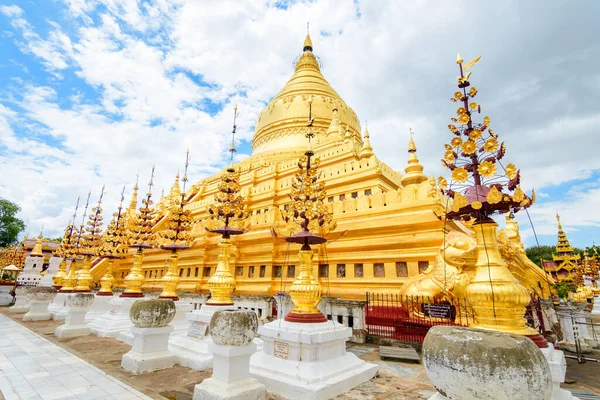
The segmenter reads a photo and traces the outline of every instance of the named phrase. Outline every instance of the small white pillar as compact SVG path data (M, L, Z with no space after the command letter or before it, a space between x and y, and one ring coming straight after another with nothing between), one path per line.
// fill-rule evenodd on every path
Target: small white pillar
M0 306L6 306L11 304L13 300L13 296L10 293L14 287L13 284L8 284L0 283Z
M250 356L256 352L257 347L255 343L251 342L247 345L243 346L224 346L210 343L208 347L213 354L213 374L211 378L206 379L199 384L195 386L193 400L219 400L250 399L257 400L265 398L266 390L265 386L249 375Z
M56 289L52 287L43 287L39 286L30 288L27 295L30 305L29 311L23 316L23 321L37 321L50 320L51 316L48 310L49 305L57 293Z
M594 297L594 301L593 306L591 313L593 315L600 315L600 295L598 295Z
M257 351L257 346L253 341L258 325L258 319L254 311L217 311L213 316L210 322L210 328L212 340L208 345L209 351L213 352L213 375L194 387L193 400L244 400L248 399L257 400L265 399L266 393L266 386L250 376L250 357Z
M187 334L183 335L175 335L170 338L169 343L169 351L177 356L177 364L189 368L200 371L210 368L212 366L213 356L207 346L211 342L210 335L208 328L210 321L215 312L225 310L233 310L234 306L223 306L204 304L200 310L195 310L186 314L186 318L189 323Z
M122 357L121 367L126 370L134 374L150 372L173 367L175 363L176 357L168 351L168 344L169 336L174 329L173 326L142 328L134 327L130 328L133 335L133 342L132 349Z
M563 352L559 350L555 350L551 344L549 347L540 349L548 362L552 379L552 400L569 400L576 399L570 392L560 387L560 384L565 382L566 368L567 370L566 360Z
M56 328L55 332L55 336L62 338L78 336L82 336L90 334L90 329L85 322L85 317L87 313L94 301L94 295L91 293L76 293L68 295L67 302L68 313L64 324Z
M25 313L29 310L29 306L27 296L27 291L28 287L24 286L17 286L15 291L16 295L16 300L14 305L8 309L9 312L14 313Z
M114 298L114 294L105 295L96 293L94 302L92 306L86 315L86 323L90 323L101 316L109 312L111 308L111 300Z
M132 304L130 311L130 319L134 326L130 329L133 335L133 342L132 349L122 357L121 367L134 374L150 372L173 367L176 360L175 355L171 354L168 349L169 334L174 330L173 326L168 326L175 316L176 310L174 302L170 300L156 299L158 300L139 300Z

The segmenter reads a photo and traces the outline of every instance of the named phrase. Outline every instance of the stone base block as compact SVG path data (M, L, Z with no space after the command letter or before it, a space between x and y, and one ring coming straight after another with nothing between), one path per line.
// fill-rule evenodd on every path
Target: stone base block
M232 384L220 379L214 378L208 378L201 383L195 386L194 391L193 400L261 400L265 399L266 393L266 389L264 385L254 378L250 378L239 380Z
M63 338L88 335L91 333L90 329L87 325L83 324L84 325L62 325L56 328L54 335L59 338Z
M48 307L48 311L51 315L53 320L61 321L65 319L68 313L67 305L67 301L70 293L58 293Z
M25 304L18 305L16 304L11 307L9 307L8 311L12 313L25 313L29 311L29 305Z
M136 374L155 371L172 367L175 365L176 357L167 350L169 334L174 330L172 326L157 328L139 328L133 327L132 330L134 337L134 341L132 349L122 357L121 367L130 372Z
M202 371L212 367L213 359L213 355L208 346L212 342L208 330L208 325L212 316L216 311L223 310L231 310L236 309L232 306L217 306L203 305L201 309L186 313L186 318L189 324L187 335L172 335L169 341L169 351L177 357L177 364L186 367L196 370Z
M336 322L312 323L296 323L284 321L275 321L260 327L258 331L264 343L263 351L255 353L250 360L250 374L266 385L268 391L292 399L302 399L319 400L330 399L351 389L374 377L377 371L377 366L363 361L353 354L346 352L345 341L352 336L352 330Z
M90 323L101 316L109 312L111 307L110 303L114 296L100 296L96 295L94 302L92 306L86 315L85 322Z
M6 306L11 304L13 299L13 297L8 293L0 293L0 306Z
M560 349L562 349L575 353L577 352L576 344L575 343L565 342L559 342L558 345ZM580 347L581 353L587 354L592 352L592 348L582 340L580 340Z
M209 337L199 339L185 335L176 335L170 338L168 347L170 352L176 356L176 364L199 371L202 371L212 367L213 360L213 356L208 349L208 345L211 341Z
M116 297L110 300L110 311L97 318L89 324L92 333L100 337L107 337L118 338L119 333L130 329L133 325L129 316L129 311L133 303L143 298L126 298Z
M13 284L9 285L0 284L0 306L4 306L9 305L13 302L13 297L10 293L14 286L12 285Z
M573 396L571 392L561 388L560 384L564 382L567 368L566 361L563 351L556 350L551 346L540 349L548 362L552 378L552 400L579 400Z
M23 321L39 321L50 320L51 316L48 311L48 307L52 300L48 299L49 300L30 300L30 306L29 310L23 317Z

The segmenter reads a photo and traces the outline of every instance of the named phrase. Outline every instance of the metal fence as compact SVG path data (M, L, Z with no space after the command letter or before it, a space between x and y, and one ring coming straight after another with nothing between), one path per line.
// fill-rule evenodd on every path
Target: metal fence
M474 314L472 308L465 299L456 299L451 302L425 296L405 296L396 294L374 293L367 292L366 296L367 302L365 309L365 323L369 336L392 339L407 342L421 344L430 328L437 325L466 326L474 322Z

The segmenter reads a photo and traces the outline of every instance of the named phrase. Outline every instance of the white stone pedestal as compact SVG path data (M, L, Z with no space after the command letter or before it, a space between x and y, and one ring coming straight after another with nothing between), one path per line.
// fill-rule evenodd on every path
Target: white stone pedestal
M12 290L14 286L12 285L0 285L0 306L4 306L9 305L11 304L13 299L12 295L10 295L10 291Z
M593 307L591 313L593 315L600 315L600 295L594 297L594 302Z
M540 349L547 360L549 365L552 378L553 391L552 392L552 400L577 400L577 398L572 395L571 392L561 388L560 384L564 382L567 368L565 357L563 352L559 350L555 350L551 345L549 347Z
M9 312L14 313L25 313L29 310L29 306L27 296L27 286L18 286L16 289L16 300L14 305L8 309Z
M245 346L224 346L210 343L208 347L214 356L213 367L213 374L211 378L206 379L199 384L195 386L193 400L261 400L265 398L266 390L266 386L250 376L249 371L250 356L256 352L256 343L251 343Z
M144 328L132 327L131 330L134 337L132 349L122 357L121 367L134 374L156 371L174 366L176 357L168 351L168 344L169 336L174 328L170 326L154 328Z
M170 336L179 335L186 335L190 327L190 323L187 318L187 314L194 311L194 305L190 302L180 300L175 302L176 310L176 314L173 320L170 325L174 326L174 331Z
M593 350L590 345L586 343L585 338L581 333L587 334L587 326L583 324L577 324L577 319L581 320L581 311L577 311L569 308L566 306L559 306L560 311L557 314L563 335L563 340L557 344L561 347L572 352L576 352L576 339L579 339L579 345L582 353L589 353Z
M196 370L201 371L211 367L213 360L212 352L208 349L208 344L212 343L208 329L209 324L212 317L215 312L221 310L235 310L234 306L213 306L204 304L201 309L187 313L186 317L190 324L186 335L175 335L170 338L169 343L169 351L177 357L177 364Z
M89 324L92 333L100 337L108 337L117 338L120 332L130 329L133 325L130 319L129 312L132 305L135 301L144 299L142 297L138 298L133 298L113 297L110 302L110 311L97 318Z
M23 321L39 321L50 320L51 316L48 311L48 307L52 300L52 299L41 300L37 299L31 299L29 311L23 316Z
M96 294L94 302L91 308L86 315L86 320L85 318L86 323L90 323L99 317L109 312L111 307L110 302L114 297L113 295L107 296L100 295Z
M65 320L68 313L67 303L70 293L57 293L56 297L53 300L50 304L48 308L49 313L50 313L53 320L61 321Z
M250 363L250 374L266 385L268 391L291 399L314 400L330 399L349 390L373 377L377 371L377 366L363 361L353 354L346 352L346 342L352 335L352 329L332 321L320 323L296 323L278 320L259 327L258 332L264 342L264 350L253 354Z
M65 324L56 328L55 332L55 336L61 338L87 335L91 332L89 327L85 322L85 317L94 300L93 294L73 294L69 297L67 306L68 308L68 314L65 320Z
M171 333L171 337L178 335L184 335L188 332L190 324L187 319L186 314L194 310L194 304L187 302L178 301L174 302L177 309L176 314L173 320L170 324L175 330ZM127 329L119 333L116 339L133 346L134 336L131 330Z

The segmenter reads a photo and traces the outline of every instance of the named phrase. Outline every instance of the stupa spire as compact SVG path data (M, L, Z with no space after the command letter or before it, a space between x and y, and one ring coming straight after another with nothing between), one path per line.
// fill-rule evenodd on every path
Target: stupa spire
M313 48L313 47L309 32L309 24L307 21L307 32L303 47L303 51L308 51L312 52Z
M408 146L408 150L409 156L408 164L405 168L406 175L401 179L401 184L404 186L415 184L419 184L424 181L427 180L427 176L423 172L424 167L420 163L416 155L417 149L414 139L414 134L411 127L410 132L410 138Z
M139 179L139 175L137 175L136 178L136 182L133 188L133 191L132 196L128 210L134 214L137 207L137 200L139 185L138 187Z
M559 214L557 212L556 216L558 225L558 239L557 243L556 250L559 256L568 255L572 255L573 249L568 239L566 234L563 229L562 226Z
M30 256L37 256L35 257L43 256L42 248L43 234L43 226L42 229L39 234L35 244L30 254Z
M374 155L373 149L370 142L370 135L369 133L367 124L365 122L365 127L363 143L360 154L360 158L368 158Z
M180 178L179 177L179 170L176 175L175 180L171 188L169 195L169 199L168 199L170 203L171 204L177 200L178 200L181 195L181 190L179 182Z

